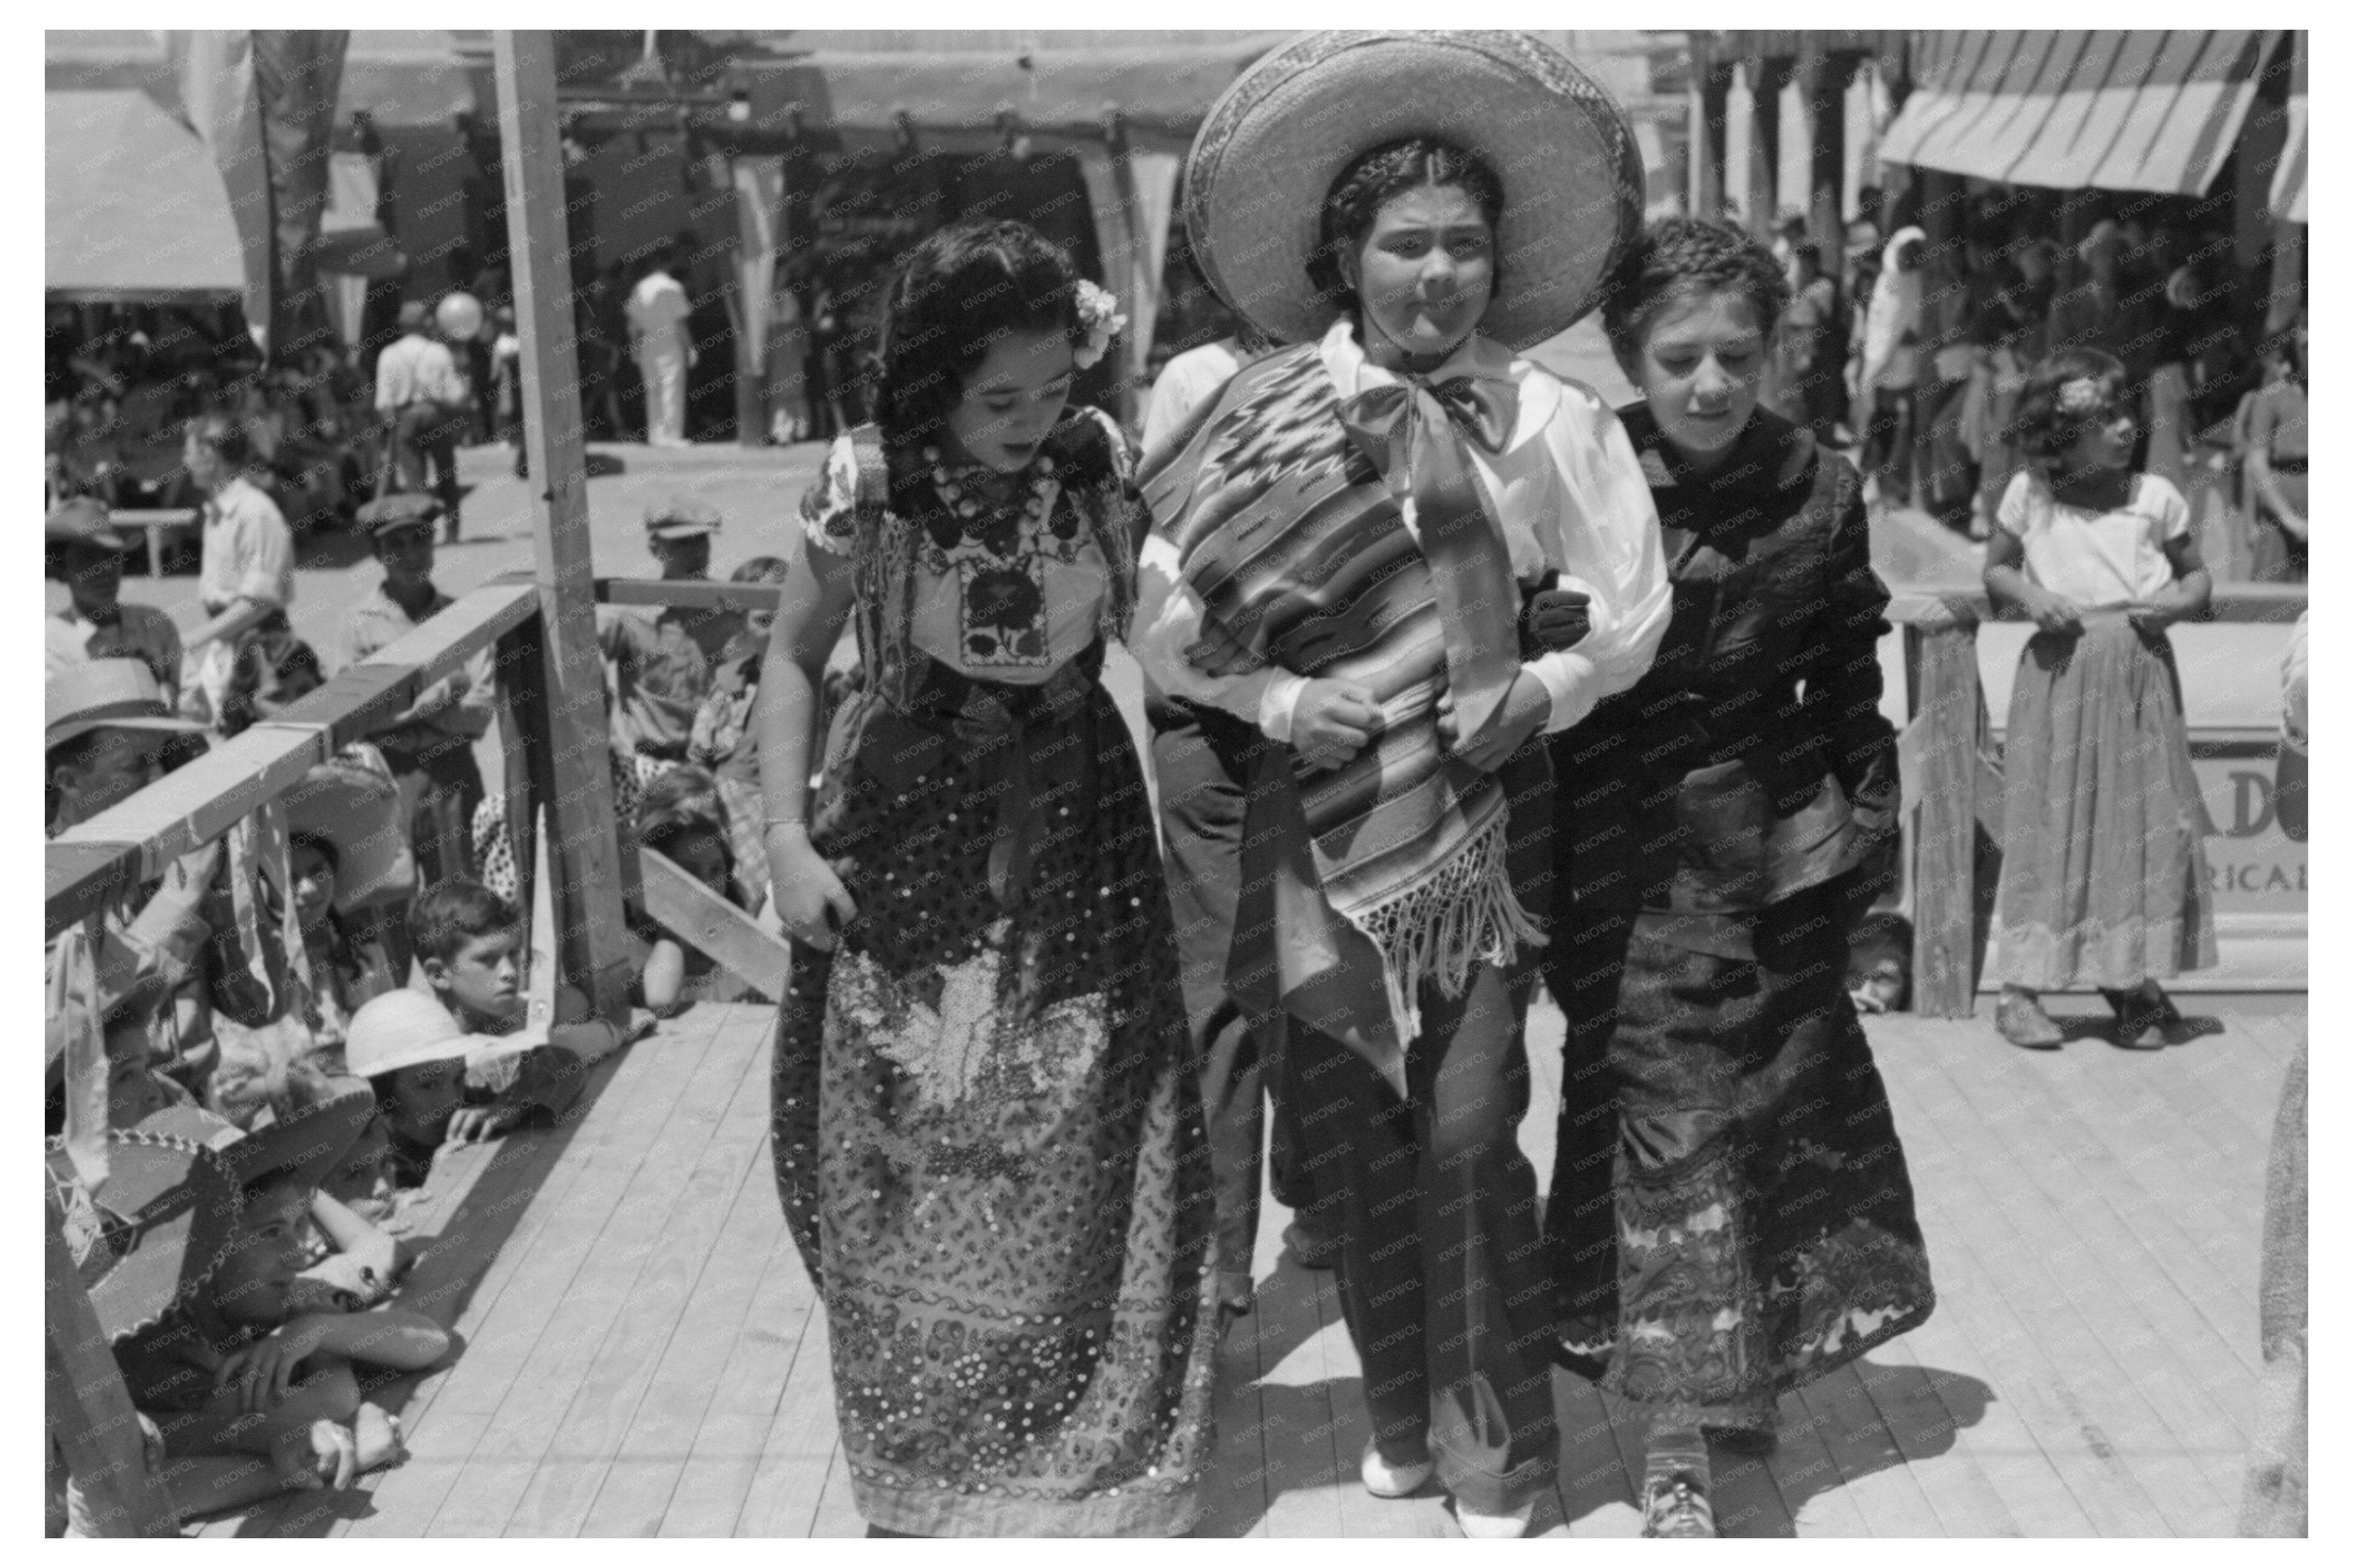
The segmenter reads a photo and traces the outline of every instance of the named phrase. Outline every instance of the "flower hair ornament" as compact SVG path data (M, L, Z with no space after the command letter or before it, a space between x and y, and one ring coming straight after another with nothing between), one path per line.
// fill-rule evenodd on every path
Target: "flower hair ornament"
M2063 414L2084 415L2095 412L2105 402L2097 379L2089 376L2075 378L2062 384L2056 392L2056 406Z
M1074 363L1080 370L1090 368L1102 359L1113 337L1127 327L1126 318L1119 313L1114 295L1092 281L1082 278L1076 283L1076 310L1080 321L1086 330L1086 341L1074 351Z

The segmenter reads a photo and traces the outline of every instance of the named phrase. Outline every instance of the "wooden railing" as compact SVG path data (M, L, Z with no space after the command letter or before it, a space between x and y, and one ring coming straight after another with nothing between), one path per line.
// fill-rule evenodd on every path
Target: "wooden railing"
M1914 906L1914 1011L1946 1018L1971 1016L1986 950L2000 836L2001 796L1991 785L1989 719L1980 686L1977 630L1987 618L2024 619L2013 611L1997 617L1982 590L1968 587L1897 590L1888 617L1904 629L1910 723L1904 740L1907 798L1917 802L1909 869ZM2306 592L2302 585L2217 584L2206 620L2232 623L2292 623L2306 607Z
M508 823L524 833L544 807L553 835L575 838L584 828L565 809L582 792L563 786L546 730L540 588L524 571L471 591L410 633L340 674L272 719L258 723L110 809L63 832L46 845L45 932L52 936L97 913L300 782L310 769L411 706L422 690L491 649L500 698ZM66 1246L59 1205L47 1202L47 1345L50 1423L93 1516L112 1533L175 1534L170 1506L146 1468L129 1395ZM772 998L778 994L790 953L785 942L655 851L643 852L617 834L607 850L630 903ZM609 580L596 583L596 597L617 604L735 609L774 607L780 591L773 584L716 584ZM560 884L578 858L553 857L550 872ZM534 863L528 837L515 845L519 872ZM575 964L564 964L567 980L585 979Z

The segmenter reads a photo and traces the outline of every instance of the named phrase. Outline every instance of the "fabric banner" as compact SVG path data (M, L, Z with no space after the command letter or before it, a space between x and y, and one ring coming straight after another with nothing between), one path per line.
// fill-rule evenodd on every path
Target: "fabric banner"
M1177 153L1116 148L1103 142L1081 142L1075 148L1090 197L1104 272L1103 285L1116 297L1128 325L1121 339L1120 382L1138 398L1148 380L1150 353L1161 291L1168 229L1182 159Z
M733 159L732 177L737 198L739 238L738 252L744 333L752 372L765 375L767 363L767 334L776 314L772 300L784 232L784 159L765 156Z
M342 31L178 30L163 36L187 121L205 142L226 187L244 259L246 318L255 342L275 356L325 334L327 322L313 253L327 204L330 136L349 34Z

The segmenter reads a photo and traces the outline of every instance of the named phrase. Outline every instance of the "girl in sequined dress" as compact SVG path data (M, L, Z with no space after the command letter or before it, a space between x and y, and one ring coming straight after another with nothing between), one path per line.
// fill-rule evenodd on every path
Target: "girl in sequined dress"
M1100 678L1106 642L1126 631L1140 526L1125 437L1103 415L1066 406L1074 374L1098 358L1119 323L1103 291L1077 279L1065 255L1025 225L996 221L943 230L910 256L886 304L879 421L839 437L800 511L808 570L790 574L764 668L756 716L772 886L796 951L776 1052L774 1144L790 1229L827 1307L839 1426L860 1514L880 1531L929 1535L1176 1535L1191 1528L1210 1433L1209 1173L1150 805L1134 744ZM867 679L829 724L820 790L809 800L817 681L852 613Z

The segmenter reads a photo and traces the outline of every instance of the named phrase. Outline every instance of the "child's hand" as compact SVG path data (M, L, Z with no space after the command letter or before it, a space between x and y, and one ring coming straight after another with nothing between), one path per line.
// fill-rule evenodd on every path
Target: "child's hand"
M2082 608L2073 600L2054 593L2042 591L2027 600L2025 608L2039 628L2046 632L2079 636L2082 629L2080 616Z
M340 1489L348 1489L357 1471L357 1442L353 1431L335 1421L322 1419L282 1434L272 1445L271 1460L280 1479L290 1490Z
M239 1407L246 1412L263 1412L278 1405L288 1394L296 1367L318 1350L325 1320L315 1314L294 1318L255 1342L234 1352L226 1358L215 1376L215 1389L239 1384Z
M445 1135L444 1146L461 1146L484 1142L501 1135L514 1125L516 1118L511 1108L497 1106L461 1107L453 1114Z

